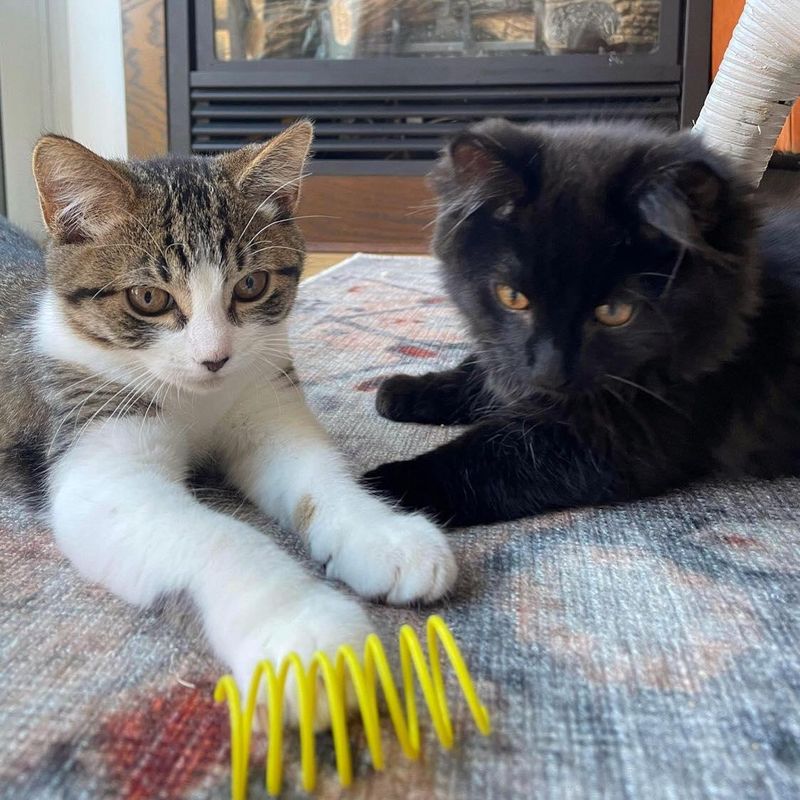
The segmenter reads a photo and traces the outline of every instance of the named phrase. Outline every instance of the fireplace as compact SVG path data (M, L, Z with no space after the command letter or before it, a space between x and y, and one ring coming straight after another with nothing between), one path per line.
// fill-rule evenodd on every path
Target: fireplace
M221 152L274 134L300 115L315 120L317 135L311 170L315 176L404 178L425 175L445 138L473 121L497 115L521 122L613 118L647 119L671 129L692 124L708 88L711 3L707 0L327 0L167 0L169 141L173 152Z

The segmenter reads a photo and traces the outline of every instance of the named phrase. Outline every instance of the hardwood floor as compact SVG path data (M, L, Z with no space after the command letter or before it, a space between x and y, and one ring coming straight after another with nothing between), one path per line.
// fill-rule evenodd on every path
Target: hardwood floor
M342 252L316 252L312 253L308 253L306 257L305 267L303 273L303 280L315 275L344 260L352 255L352 253Z

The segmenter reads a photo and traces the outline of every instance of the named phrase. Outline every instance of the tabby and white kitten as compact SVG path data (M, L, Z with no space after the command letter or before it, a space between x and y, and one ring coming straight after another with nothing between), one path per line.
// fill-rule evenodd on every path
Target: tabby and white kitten
M52 236L44 271L21 268L0 275L0 397L2 402L0 476L42 475L51 522L60 548L87 579L100 583L131 603L144 606L171 592L187 592L198 608L209 643L244 686L257 659L278 661L292 649L307 658L316 649L331 651L344 642L359 645L371 629L361 605L310 575L274 542L250 526L199 502L186 485L187 474L200 462L212 460L248 498L302 538L314 559L362 596L399 604L439 599L453 584L457 570L446 539L423 515L397 512L360 488L308 408L294 378L285 322L294 300L304 257L303 241L292 216L313 131L309 123L298 123L271 141L217 157L123 162L105 160L69 139L46 135L37 145L32 159L44 220Z

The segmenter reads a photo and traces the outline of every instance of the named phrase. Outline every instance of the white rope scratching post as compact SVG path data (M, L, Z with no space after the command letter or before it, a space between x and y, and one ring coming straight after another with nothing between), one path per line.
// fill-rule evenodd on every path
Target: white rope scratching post
M796 99L800 96L800 0L748 0L695 127L709 146L735 161L743 177L755 188L759 183L774 149L775 143Z

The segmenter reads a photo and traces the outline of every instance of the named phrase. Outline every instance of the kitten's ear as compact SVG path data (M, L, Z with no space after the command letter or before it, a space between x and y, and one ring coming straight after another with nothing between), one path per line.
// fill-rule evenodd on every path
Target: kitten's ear
M690 161L661 167L645 185L638 199L638 207L641 218L645 223L684 247L698 247L706 241L709 234L718 226L724 214L727 183L710 165L702 161Z
M458 183L467 184L489 180L507 169L500 150L493 143L473 134L464 134L451 143L448 152L451 168Z
M525 182L514 165L512 155L499 138L511 128L509 123L497 121L479 124L476 130L467 131L453 140L444 152L431 176L431 184L439 196L447 202L462 199L498 199L501 203L522 195L525 191Z
M73 140L55 135L46 135L38 141L33 151L32 166L44 223L57 242L74 244L100 237L129 216L135 200L135 191L131 177L122 165L104 159Z
M228 154L219 157L224 167L232 177L236 185L249 201L266 208L271 201L284 212L293 212L299 202L301 181L313 138L313 126L309 121L301 120L264 144L250 145Z

